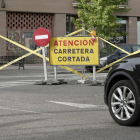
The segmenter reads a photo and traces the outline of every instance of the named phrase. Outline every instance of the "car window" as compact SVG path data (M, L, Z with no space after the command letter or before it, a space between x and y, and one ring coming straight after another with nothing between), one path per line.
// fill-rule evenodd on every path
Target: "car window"
M129 45L125 45L127 46L121 46L120 48L130 53L131 53L131 49ZM124 53L120 50L118 50L119 53Z
M140 50L140 46L134 45L136 46L132 46L133 53L134 52Z

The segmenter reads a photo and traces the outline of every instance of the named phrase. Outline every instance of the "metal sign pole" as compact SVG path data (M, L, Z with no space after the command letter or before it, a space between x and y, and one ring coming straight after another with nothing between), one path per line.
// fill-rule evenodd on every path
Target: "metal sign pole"
M85 65L84 68L84 78L86 76L85 69Z
M84 65L82 69L83 69L82 72L84 78L85 76L85 67ZM82 27L82 29L84 29L82 32L82 36L85 36L85 31L85 27ZM82 79L83 81L83 78Z
M57 66L54 66L54 72L55 80L57 80Z
M95 75L96 73L95 74L96 70L95 72L95 66L93 66L93 81L97 80L96 79Z
M81 79L82 81L84 76L83 73L83 65L82 68L82 73L83 77L81 77Z
M45 47L42 47L43 59L44 71L45 81L47 81L47 69L46 62L45 51Z
M84 78L85 76L85 66L82 66L82 72ZM82 79L83 81L83 78Z

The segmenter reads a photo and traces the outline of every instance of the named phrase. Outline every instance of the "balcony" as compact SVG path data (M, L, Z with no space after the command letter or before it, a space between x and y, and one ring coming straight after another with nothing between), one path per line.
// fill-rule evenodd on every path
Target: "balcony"
M124 9L125 7L128 8L128 0L125 5L119 5L120 10L121 9ZM72 3L73 7L75 7L76 8L79 3L78 2L74 2ZM87 0L87 1L88 4L93 4L89 2L91 1Z
M119 5L119 7L120 9L124 9L125 7L128 8L128 0L125 5Z
M78 7L76 6L80 3L76 2L74 2L72 3L73 7ZM87 0L88 5L89 4L93 4L89 2L91 1L90 0Z

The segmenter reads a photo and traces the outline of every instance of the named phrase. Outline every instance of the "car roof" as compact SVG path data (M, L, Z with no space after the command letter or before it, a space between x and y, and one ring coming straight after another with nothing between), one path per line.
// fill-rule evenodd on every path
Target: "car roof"
M139 46L140 48L140 45L138 44L122 44L124 45L120 45L120 47L127 46L131 46L129 47L133 48L133 46Z
M140 46L140 44L123 44L120 46L123 46L132 45L130 46L135 45Z

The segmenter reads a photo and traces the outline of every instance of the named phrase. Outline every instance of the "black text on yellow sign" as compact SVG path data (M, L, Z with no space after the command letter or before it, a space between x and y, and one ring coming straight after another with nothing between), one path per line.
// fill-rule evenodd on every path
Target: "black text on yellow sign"
M91 39L91 37L52 37L50 43L50 65L99 65L99 49L98 42L98 38L97 36L94 42Z

